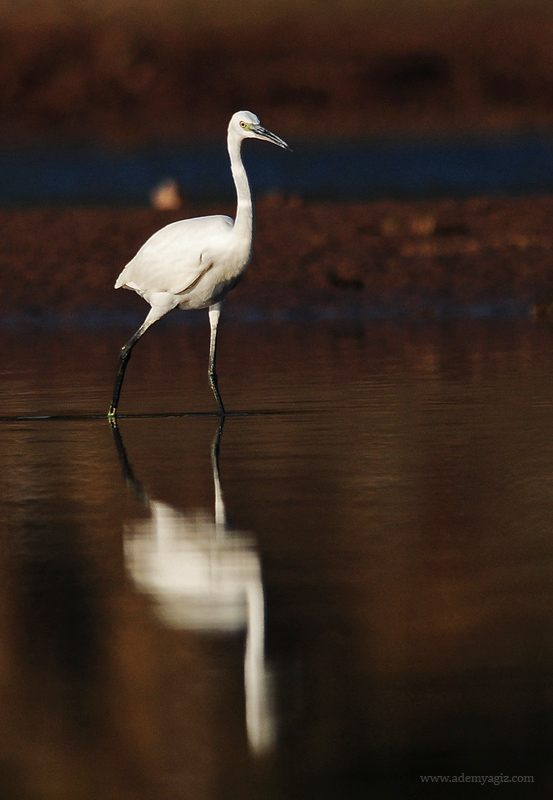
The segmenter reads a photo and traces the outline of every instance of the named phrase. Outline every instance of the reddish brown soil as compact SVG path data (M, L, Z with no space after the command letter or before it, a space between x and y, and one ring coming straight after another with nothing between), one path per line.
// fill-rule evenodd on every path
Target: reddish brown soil
M435 12L422 14L405 2L396 14L391 0L387 15L358 5L356 14L319 13L261 14L238 23L200 14L197 19L145 19L107 15L79 22L79 15L57 23L43 15L40 24L14 19L0 28L0 141L86 140L125 143L220 137L232 112L244 107L256 111L270 128L295 141L303 137L344 138L389 130L500 129L553 127L553 11L548 3L530 7L511 3L475 4L463 12L460 3L428 4Z
M229 297L226 314L240 316L256 308L269 316L379 313L431 317L451 313L473 313L481 303L506 311L505 302L516 301L519 310L546 299L553 288L553 198L452 200L428 202L313 205L276 197L258 203L255 256L243 282ZM199 210L188 208L180 212L163 212L146 209L61 209L5 211L0 213L0 317L5 321L15 318L43 322L52 315L58 321L73 323L94 309L110 313L115 321L128 319L129 312L141 315L148 307L132 292L112 289L116 276L149 235L164 224Z

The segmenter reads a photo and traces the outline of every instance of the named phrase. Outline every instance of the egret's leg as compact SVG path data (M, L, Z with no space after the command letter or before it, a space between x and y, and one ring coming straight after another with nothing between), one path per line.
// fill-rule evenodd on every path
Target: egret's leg
M111 420L115 418L116 414L125 373L134 346L144 333L148 326L144 323L122 348L120 352L117 371L112 399L108 414L108 418Z
M208 369L209 382L219 408L219 412L223 417L226 413L218 387L218 380L216 370L217 331L222 305L222 301L209 307L209 317L211 333L210 338L209 371Z
M122 348L120 353L117 372L112 399L108 415L109 420L113 420L116 416L121 390L126 369L134 346L141 337L150 326L175 307L178 303L178 298L170 293L152 293L148 298L151 308L144 322L136 332Z

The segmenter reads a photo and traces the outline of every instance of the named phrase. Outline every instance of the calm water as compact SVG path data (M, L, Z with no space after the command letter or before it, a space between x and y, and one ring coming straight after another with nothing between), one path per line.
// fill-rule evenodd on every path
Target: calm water
M220 436L206 377L207 327L158 325L139 343L129 367L117 433L98 415L107 411L117 352L127 331L4 333L0 345L0 503L3 525L0 541L0 796L2 800L245 799L450 797L445 784L432 792L420 775L533 776L534 784L495 787L502 797L545 797L551 787L550 753L553 716L553 332L527 320L454 322L433 326L384 323L353 326L221 326L219 382L228 408L240 413L227 419ZM482 790L464 786L451 797L470 796Z
M428 136L388 136L366 140L337 142L289 141L294 151L284 154L273 148L247 144L244 149L244 157L255 195L276 191L308 198L350 200L354 198L465 196L476 194L535 194L552 192L553 184L553 137L547 133L484 134L476 133ZM84 145L62 148L12 148L0 150L0 205L55 204L149 204L150 191L165 177L176 178L190 202L218 199L234 200L234 189L229 168L225 141L222 135L216 142L173 146L153 146L138 150L103 149Z

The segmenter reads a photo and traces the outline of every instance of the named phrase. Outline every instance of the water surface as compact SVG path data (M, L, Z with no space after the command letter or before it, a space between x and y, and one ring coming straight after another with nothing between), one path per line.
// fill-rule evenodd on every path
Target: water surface
M512 795L545 797L551 781L553 630L553 434L553 335L525 320L495 320L419 326L399 323L223 326L220 339L220 386L231 415L220 432L206 376L207 330L202 326L155 326L138 345L129 366L116 436L105 419L122 331L6 332L0 347L0 503L3 525L0 541L0 793L3 799L145 798L402 798L428 795L421 774L533 776Z
M553 139L549 133L467 133L431 136L399 135L343 142L290 141L293 152L284 154L276 149L249 143L244 145L244 159L255 195L276 192L301 196L306 199L331 200L438 197L501 194L540 194L550 192L553 186ZM219 142L182 145L160 145L134 150L101 148L92 146L11 148L0 153L0 206L52 204L148 205L153 188L169 176L179 183L186 198L194 203L218 200L233 201L235 194L229 168L225 142L222 137Z

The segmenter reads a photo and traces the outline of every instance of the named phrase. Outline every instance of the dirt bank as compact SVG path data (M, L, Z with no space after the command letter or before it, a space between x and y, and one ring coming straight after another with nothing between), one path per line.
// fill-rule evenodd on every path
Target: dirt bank
M227 316L246 317L258 312L271 317L334 315L401 314L422 318L440 317L444 314L506 312L525 313L535 302L547 299L553 287L553 198L452 200L427 202L321 205L303 204L299 200L274 197L258 202L255 256L243 282L228 298ZM116 276L146 238L165 223L206 209L187 208L180 212L163 212L145 209L69 209L0 211L0 319L3 324L80 323L99 313L115 324L130 324L146 312L147 305L132 292L112 289ZM210 209L232 213L232 208Z
M425 3L351 4L348 13L336 11L339 4L288 3L276 12L277 4L259 4L256 13L235 15L236 4L220 5L210 17L207 11L169 18L161 12L154 18L151 3L149 17L133 14L130 0L117 13L103 13L78 13L81 4L53 4L67 14L44 13L39 17L14 13L0 20L0 141L97 141L127 145L155 141L220 138L232 111L249 107L285 137L345 138L390 130L553 129L553 12L548 4L514 2L496 3Z

